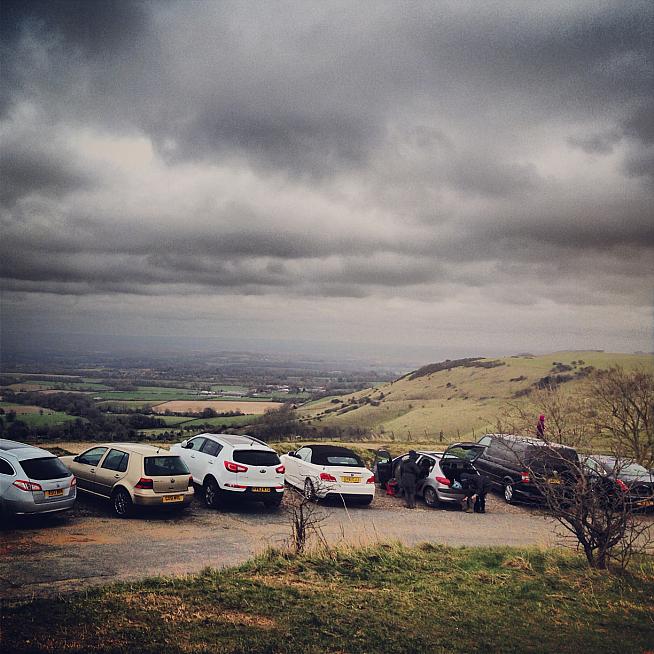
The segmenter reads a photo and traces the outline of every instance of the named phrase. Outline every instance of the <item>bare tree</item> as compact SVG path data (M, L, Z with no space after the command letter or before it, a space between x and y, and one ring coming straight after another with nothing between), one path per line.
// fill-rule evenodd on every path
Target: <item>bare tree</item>
M317 504L314 493L309 494L304 493L289 485L285 494L285 511L291 530L289 541L289 546L294 554L301 554L312 539L326 547L327 543L320 525L328 518L328 514Z
M611 449L624 457L631 458L648 468L654 466L654 375L650 372L639 370L628 372L619 366L608 370L598 371L594 373L589 382L589 393L592 403L591 419L597 430L611 439Z

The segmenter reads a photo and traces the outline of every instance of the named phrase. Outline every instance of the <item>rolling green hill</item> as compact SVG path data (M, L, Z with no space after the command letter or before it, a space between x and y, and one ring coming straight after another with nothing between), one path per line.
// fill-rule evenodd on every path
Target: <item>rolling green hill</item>
M464 359L427 365L395 381L348 395L311 403L299 409L301 419L315 426L356 427L366 429L385 440L399 440L426 441L439 440L442 430L444 442L460 439L468 439L494 429L501 406L511 399L526 394L540 384L558 383L567 389L575 389L593 368L605 369L618 364L626 369L642 368L654 372L654 356L642 354L616 354L594 351L583 352L573 351L534 356L528 354L495 359Z

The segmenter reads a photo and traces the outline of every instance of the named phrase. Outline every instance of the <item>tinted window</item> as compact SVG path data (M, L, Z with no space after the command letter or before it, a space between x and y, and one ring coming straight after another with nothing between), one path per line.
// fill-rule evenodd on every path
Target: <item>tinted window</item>
M96 447L98 448L93 448L85 452L77 457L77 462L89 465L97 465L100 460L104 454L108 449L105 447Z
M338 451L340 452L328 451L325 452L317 451L313 453L312 462L318 465L328 465L354 467L365 467L365 465L361 459L354 452L348 451Z
M217 456L223 448L223 446L216 442L210 439L206 439L201 449L202 452L212 456Z
M105 458L101 467L119 472L126 472L128 465L129 455L126 453L115 449L111 449Z
M20 465L30 479L40 480L59 479L69 477L71 473L57 457L47 457L20 461Z
M0 474L8 475L12 475L13 476L15 474L13 469L11 465L6 461L2 459L0 459Z
M206 440L205 438L196 438L189 441L188 441L186 450L187 449L189 449L199 451L202 447Z
M491 442L492 441L492 437L490 436L484 436L479 440L479 444L484 446L488 446Z
M513 443L510 446L499 439L494 439L485 452L488 458L494 458L513 463L519 463L519 455ZM484 458L483 454L480 458Z
M233 459L235 462L257 466L277 466L281 463L278 456L275 452L269 451L247 449L249 450L235 450L233 453Z
M178 456L155 456L153 457L144 457L144 471L147 476L169 476L174 475L189 474L189 471L185 463Z

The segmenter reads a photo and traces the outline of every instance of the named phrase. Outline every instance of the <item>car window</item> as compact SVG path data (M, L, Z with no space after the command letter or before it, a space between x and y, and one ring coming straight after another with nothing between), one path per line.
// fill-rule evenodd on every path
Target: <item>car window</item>
M312 463L319 465L328 466L364 467L366 466L359 456L353 452L343 451L319 451L314 452L312 458Z
M101 468L112 470L119 472L126 472L128 465L129 455L125 452L115 449L111 449L103 461Z
M144 458L144 471L147 476L167 476L174 475L189 474L188 466L177 456L154 456Z
M12 467L8 462L3 459L0 459L0 474L9 475L13 476L15 473Z
M187 449L198 451L200 450L207 439L201 437L199 438L195 438L188 441L186 450Z
M428 471L432 469L436 461L431 457L422 455L417 461L417 464L422 468Z
M209 439L205 439L201 449L202 452L215 457L220 453L223 448L223 446L215 441Z
M40 480L59 479L68 477L72 474L58 458L53 456L24 460L20 462L22 468L30 479Z
M479 440L479 444L484 446L488 446L492 441L492 437L490 436L484 436Z
M296 453L296 455L301 459L307 462L311 462L311 455L312 451L311 448L305 448L307 447L299 449Z
M233 453L233 459L235 462L257 466L276 466L280 464L280 461L278 455L272 451L248 449L249 450L235 450Z
M97 447L89 450L85 452L77 457L77 462L80 463L90 465L97 465L104 454L108 448L104 447Z

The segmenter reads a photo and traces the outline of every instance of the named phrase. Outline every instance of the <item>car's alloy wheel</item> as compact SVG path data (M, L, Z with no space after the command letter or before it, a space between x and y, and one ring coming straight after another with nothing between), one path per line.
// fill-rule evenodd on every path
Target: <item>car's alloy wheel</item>
M312 500L316 499L314 487L310 479L306 478L304 485L304 495L306 499Z
M434 489L430 487L426 487L423 493L423 497L426 505L430 507L435 507L438 502L438 498L436 493Z
M125 518L131 514L132 506L131 498L128 492L123 489L118 489L114 494L112 499L114 512L118 517Z
M504 488L504 498L507 503L511 504L513 500L514 496L514 491L512 483L508 482L506 482Z
M219 503L219 497L220 491L219 487L217 483L212 477L206 480L204 487L204 495L205 505L209 508L217 508Z

